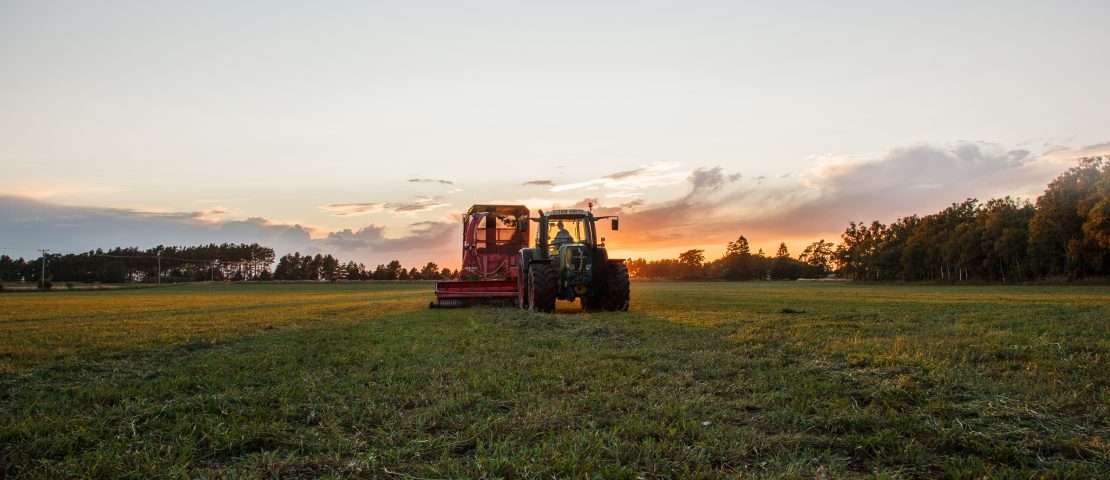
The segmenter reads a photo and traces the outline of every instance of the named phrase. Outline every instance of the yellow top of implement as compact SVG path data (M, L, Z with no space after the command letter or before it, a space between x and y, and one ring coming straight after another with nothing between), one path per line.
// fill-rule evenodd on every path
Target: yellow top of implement
M523 205L473 205L467 212L468 215L479 213L491 213L497 216L510 217L529 216L529 209Z

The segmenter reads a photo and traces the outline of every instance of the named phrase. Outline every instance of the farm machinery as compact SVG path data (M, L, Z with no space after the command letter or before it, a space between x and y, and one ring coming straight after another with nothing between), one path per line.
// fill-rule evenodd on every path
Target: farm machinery
M628 271L623 259L609 259L603 238L599 239L596 226L598 220L611 219L611 230L618 230L620 220L614 216L594 216L591 209L560 209L530 217L527 207L520 205L473 205L463 217L462 267L457 280L436 282L436 300L430 303L430 308L457 307L474 304L515 305L521 308L544 312L554 312L556 300L579 301L585 310L624 311L628 309L630 292ZM537 226L534 244L529 247L530 226L534 222Z

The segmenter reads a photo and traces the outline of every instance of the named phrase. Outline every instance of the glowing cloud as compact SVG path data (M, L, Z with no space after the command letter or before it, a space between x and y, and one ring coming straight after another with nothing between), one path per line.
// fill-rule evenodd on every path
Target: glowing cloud
M358 216L382 211L385 207L384 203L367 202L365 203L337 203L325 205L319 208L326 210L333 216Z
M677 162L655 162L636 169L614 173L595 179L572 183L552 186L550 192L563 192L581 189L609 188L616 191L613 196L628 195L633 192L651 187L663 186L681 183L690 172L675 171L681 164Z

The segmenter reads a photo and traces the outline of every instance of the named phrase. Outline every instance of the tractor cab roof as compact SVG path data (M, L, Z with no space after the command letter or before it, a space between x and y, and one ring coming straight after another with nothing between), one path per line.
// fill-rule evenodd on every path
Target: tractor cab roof
M583 209L556 209L546 214L547 217L556 218L579 218L591 216L591 212Z
M529 215L529 209L523 205L474 205L467 211L467 215L472 215L476 213L490 213L500 217L520 217Z

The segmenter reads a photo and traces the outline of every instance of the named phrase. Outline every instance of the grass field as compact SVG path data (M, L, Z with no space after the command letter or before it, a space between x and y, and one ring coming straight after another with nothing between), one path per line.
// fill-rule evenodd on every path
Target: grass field
M557 316L506 309L427 310L430 285L201 285L143 290L0 294L0 477L195 477L383 477L388 478L535 477L655 478L660 477L1028 477L1093 478L1110 476L1110 287L969 287L880 286L796 283L636 283L631 312L585 314L565 303Z

